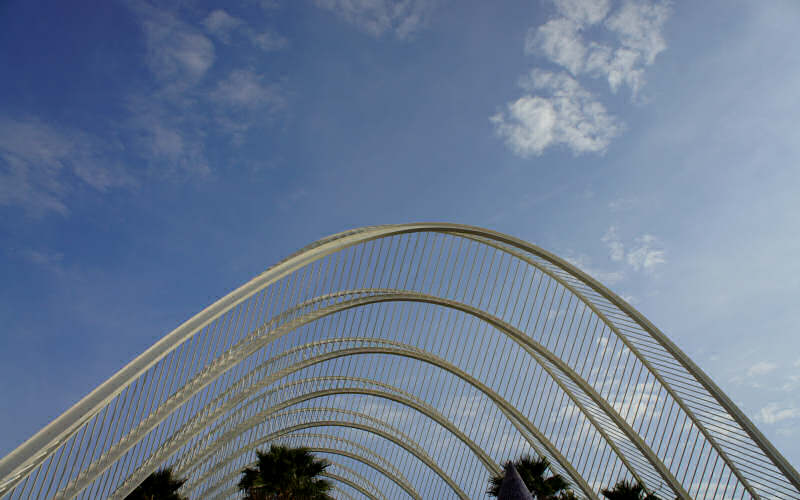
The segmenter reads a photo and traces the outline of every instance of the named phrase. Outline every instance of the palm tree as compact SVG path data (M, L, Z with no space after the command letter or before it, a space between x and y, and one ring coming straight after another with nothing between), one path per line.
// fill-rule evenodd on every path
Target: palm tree
M529 491L539 500L570 500L576 497L570 489L568 483L560 474L551 474L548 478L546 475L550 468L549 460L545 457L533 458L527 455L521 457L513 463ZM505 472L501 472L490 479L490 487L487 492L492 497L498 496Z
M124 499L127 500L183 500L186 498L178 493L178 489L185 483L185 480L173 477L172 468L164 468L151 474L135 489Z
M661 499L652 493L648 493L644 486L637 482L622 480L617 483L612 489L604 489L600 492L609 500L659 500Z
M272 444L268 452L256 451L258 460L256 467L248 467L242 470L243 475L237 487L246 494L244 500L332 500L328 493L332 486L331 482L318 477L330 464L325 460L315 458L306 448L293 448Z

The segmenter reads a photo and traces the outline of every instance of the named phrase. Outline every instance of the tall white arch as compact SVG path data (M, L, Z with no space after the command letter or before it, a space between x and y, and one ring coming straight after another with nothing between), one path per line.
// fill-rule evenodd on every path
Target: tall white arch
M665 497L800 498L800 476L703 371L635 309L592 278L557 256L516 238L480 228L455 224L423 223L362 228L331 236L304 248L211 305L166 336L0 462L0 498L95 498L123 492L158 466L191 462L202 453L204 470L190 476L185 489L194 495L194 481L217 481L221 493L248 457L231 458L230 453L260 440L252 428L239 423L280 404L275 387L295 387L301 411L305 395L323 390L300 380L369 380L390 396L377 406L367 391L334 384L324 389L333 422L348 405L357 405L368 418L391 418L394 430L418 439L422 461L386 447L404 477L388 478L369 465L354 472L379 487L399 481L424 498L454 496L481 497L486 486L486 463L496 464L525 452L544 453L584 497L596 497L600 488L624 478L635 478ZM398 401L417 402L417 411Z

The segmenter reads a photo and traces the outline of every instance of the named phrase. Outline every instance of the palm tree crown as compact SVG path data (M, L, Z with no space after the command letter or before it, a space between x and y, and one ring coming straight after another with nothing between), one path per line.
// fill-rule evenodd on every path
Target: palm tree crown
M325 460L316 458L306 448L291 448L272 444L268 452L257 451L257 467L248 467L242 470L243 475L238 485L239 489L245 493L245 500L330 500L328 493L332 486L331 482L318 477L330 464Z
M600 492L609 500L659 500L661 499L654 494L648 493L642 484L637 482L624 480L619 482L611 489L604 489Z
M550 463L546 457L533 458L529 456L524 456L512 463L515 467L529 491L539 500L567 500L575 498L574 493L570 490L568 482L559 474L552 474L547 477L550 467ZM494 476L490 480L490 487L487 492L490 496L497 497L505 474L503 472Z
M124 499L127 500L184 500L184 497L179 494L178 490L185 482L185 480L173 477L172 468L166 468L157 471L151 474L135 489Z

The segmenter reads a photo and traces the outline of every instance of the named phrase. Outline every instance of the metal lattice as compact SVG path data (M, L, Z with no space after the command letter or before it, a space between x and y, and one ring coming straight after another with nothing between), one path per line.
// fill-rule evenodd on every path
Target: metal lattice
M485 229L453 224L411 224L363 228L331 236L301 250L218 301L177 328L0 462L0 499L124 497L153 471L167 465L187 480L181 491L190 498L235 498L239 471L254 460L254 450L275 443L304 446L332 463L326 473L340 498L484 498L489 475L500 471L500 463L526 453L546 456L582 497L597 498L599 490L622 479L636 479L664 498L800 498L800 476L706 375L642 315L595 280L558 257L523 241Z

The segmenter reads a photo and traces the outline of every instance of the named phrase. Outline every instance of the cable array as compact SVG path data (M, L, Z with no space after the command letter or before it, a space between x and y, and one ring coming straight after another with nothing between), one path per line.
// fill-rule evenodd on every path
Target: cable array
M363 228L331 236L302 249L221 299L173 331L0 462L0 499L57 498L123 498L154 470L168 465L186 481L181 491L190 498L236 498L239 472L255 460L254 451L276 443L307 447L331 463L326 473L340 498L484 498L489 479L505 461L525 454L544 455L582 498L598 498L599 490L623 479L635 479L664 498L800 498L800 476L752 423L684 353L635 309L573 265L529 243L496 232L456 224L409 224Z

